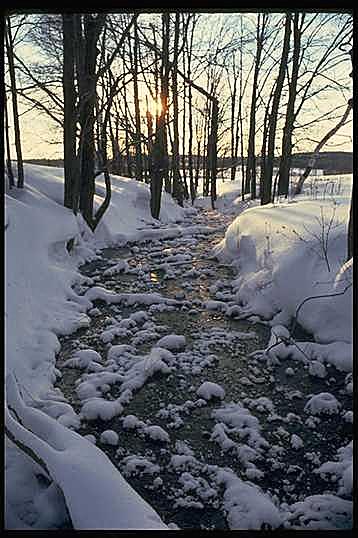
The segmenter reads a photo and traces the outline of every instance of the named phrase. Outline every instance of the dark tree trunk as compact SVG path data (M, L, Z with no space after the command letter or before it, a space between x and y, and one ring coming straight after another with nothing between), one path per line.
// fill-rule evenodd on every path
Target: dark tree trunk
M81 128L79 156L80 178L81 178L79 207L84 218L89 227L93 228L93 207L95 188L95 138L94 134L95 118L96 92L96 71L97 41L103 26L105 19L105 15L101 14L94 18L89 14L85 14L83 18L83 30L82 25L81 15L76 15L77 20L78 50L77 60L78 74L79 102L79 121Z
M78 190L79 172L76 151L76 93L74 80L75 74L75 36L74 15L70 14L62 14L63 36L63 86L64 108L64 131L63 135L64 145L64 206L73 210L76 215L77 210L78 198L76 194Z
M22 154L20 130L18 108L17 99L16 80L13 50L13 42L12 38L10 17L6 17L5 34L6 51L8 60L10 80L12 104L14 128L15 145L17 160L17 188L24 188L24 175Z
M350 207L350 211L348 227L347 249L347 260L348 260L353 257L354 251L354 198L354 194L355 188L353 183L352 193Z
M178 67L178 56L179 34L180 14L176 11L175 18L174 41L174 52L173 50L174 57L172 67L172 88L173 110L173 134L172 157L173 185L173 197L178 201L179 205L183 206L183 190L181 182L179 158L179 131L178 118L179 114L178 97L178 83L177 85L178 75L177 69Z
M218 124L218 120L219 108L217 99L213 97L212 106L212 114L211 131L209 137L208 145L208 149L210 172L210 184L211 204L213 210L215 207L215 202L217 198L216 182L217 174L217 144Z
M148 141L147 145L148 151L148 165L149 183L151 180L152 168L153 146L153 117L150 111L149 112L148 101L147 99L147 111L146 115L147 121L147 127Z
M256 118L257 96L258 79L260 67L266 22L267 14L262 15L263 19L261 23L261 13L258 16L256 41L257 43L252 91L250 114L250 122L248 144L248 154L246 166L246 172L245 193L251 192L251 198L256 199L256 167L255 144Z
M11 162L11 155L9 135L8 113L7 110L7 99L5 94L4 99L4 114L5 126L4 124L5 129L6 151L6 164L7 174L9 182L9 187L10 189L14 187L15 185L13 172Z
M235 119L236 105L237 83L237 77L234 72L234 77L233 88L231 94L231 158L232 162L231 171L231 181L235 181L236 167L235 163L237 159L237 150L235 154L237 133L235 137L235 123L236 125Z
M134 27L134 37L133 60L131 55L132 64L133 80L134 99L135 111L135 158L136 178L138 181L142 181L143 170L142 161L141 131L140 107L139 103L138 82L138 47L139 43L138 36L138 26L136 20Z
M183 84L183 115L182 138L182 168L183 184L185 192L184 194L186 199L189 199L189 190L187 184L186 161L186 103L186 99L187 91L186 82L184 79ZM186 73L186 58L184 52L183 57L183 68L184 76ZM184 27L184 19L183 21L183 29Z
M188 126L189 130L188 151L188 160L189 176L190 196L193 205L196 195L196 191L194 181L193 149L193 117L192 94L192 87L189 83L188 94ZM194 23L191 31L190 44L187 43L188 47L188 68L187 75L190 80L191 78L191 69L192 51L193 43L194 27Z
M350 211L348 227L347 250L347 260L353 257L354 251L354 234L353 230L354 208L354 197L355 191L354 180L353 183L351 198ZM352 65L352 72L350 73L350 77L353 77L353 46L350 50L350 54ZM353 99L350 99L350 103L353 108Z
M199 181L200 166L201 156L201 145L200 141L198 142L197 151L196 167L195 182L195 192L197 192Z
M291 14L287 12L286 16L285 27L285 31L283 43L283 47L278 76L274 93L271 111L269 119L268 138L267 152L265 164L265 169L263 191L261 198L261 204L263 205L271 202L272 192L272 181L274 157L276 131L278 112L285 75L288 57L290 43L291 25Z
M289 96L286 113L286 119L283 134L282 151L279 169L278 194L288 196L289 186L289 179L292 156L292 138L295 118L294 111L296 97L299 66L299 61L301 42L301 32L299 26L299 14L296 12L293 19L293 23L294 43L293 48L292 71L291 79L289 89ZM305 17L303 13L301 17Z
M203 172L203 195L208 197L210 190L210 160L209 147L210 131L209 133L211 117L209 101L207 104L206 114L205 121L205 145L206 149L205 160L205 164Z
M167 106L168 95L169 61L169 13L167 12L162 14L163 28L163 47L161 77L161 110L158 119L155 139L152 157L151 197L151 215L158 220L160 212L163 182L168 176L168 159L166 143L166 123L168 104Z

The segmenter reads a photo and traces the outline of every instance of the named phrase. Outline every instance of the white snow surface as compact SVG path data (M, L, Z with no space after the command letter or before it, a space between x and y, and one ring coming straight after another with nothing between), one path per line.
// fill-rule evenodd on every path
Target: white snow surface
M213 398L217 398L223 400L225 397L225 390L218 384L212 382L206 381L200 385L196 392L199 397L204 399L205 400L210 400Z
M215 248L215 254L222 260L232 262L239 270L239 277L235 280L236 298L241 316L259 315L273 325L288 325L301 302L308 297L341 293L333 297L309 299L298 311L298 321L304 329L313 334L317 345L325 346L338 344L336 349L321 350L326 360L342 370L351 371L352 367L352 259L345 263L346 253L346 238L352 177L348 175L340 177L343 184L340 194L330 197L320 194L314 199L308 199L307 192L291 200L263 206L250 207L238 215L226 231L225 237ZM311 374L323 376L324 372L318 369Z

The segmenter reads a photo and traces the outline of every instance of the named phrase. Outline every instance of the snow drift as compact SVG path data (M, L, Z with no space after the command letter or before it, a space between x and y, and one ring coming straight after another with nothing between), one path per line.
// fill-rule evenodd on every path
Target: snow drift
M239 275L235 282L236 299L241 308L241 315L259 315L273 325L283 324L288 326L296 316L297 322L321 344L339 343L338 355L332 352L332 346L328 347L325 355L323 344L320 349L326 360L347 371L351 370L352 362L346 359L348 354L351 358L352 330L352 261L345 263L347 226L349 207L349 196L342 196L332 199L307 200L302 197L289 202L250 208L239 215L228 228L224 238L216 248L215 254L221 259L231 262L236 266Z

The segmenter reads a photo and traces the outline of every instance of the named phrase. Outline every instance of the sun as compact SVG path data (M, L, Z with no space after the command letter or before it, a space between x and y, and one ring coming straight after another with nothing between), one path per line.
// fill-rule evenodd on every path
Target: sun
M161 101L159 98L158 100L154 99L150 96L146 99L147 111L148 109L152 116L160 116L160 115L162 111L162 106Z

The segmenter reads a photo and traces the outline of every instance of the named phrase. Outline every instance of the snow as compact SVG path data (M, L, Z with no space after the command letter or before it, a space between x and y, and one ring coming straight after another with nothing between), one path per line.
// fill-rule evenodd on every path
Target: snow
M128 273L129 266L127 261L126 260L122 260L115 265L105 270L103 273L104 276L112 276L122 272L126 273L127 271Z
M97 257L99 247L136 242L154 241L153 248L133 246L133 253L144 249L156 268L164 270L166 279L176 279L178 275L203 280L211 268L194 268L190 247L212 233L213 228L202 225L181 225L185 215L197 210L179 208L168 194L163 194L161 223L152 220L149 213L149 186L124 178L113 177L112 205L94 235L81 219L62 207L63 173L62 169L25 165L27 189L14 189L6 195L6 341L7 425L20 441L29 445L45 461L46 471L21 453L10 440L6 447L6 524L8 528L55 529L71 521L75 529L177 529L174 523L165 524L156 513L129 485L123 477L149 475L154 488L162 488L161 469L149 449L144 456L132 454L123 458L120 436L113 429L98 430L95 421L102 420L112 429L119 422L128 435L132 429L147 447L158 447L168 455L168 470L180 473L173 506L200 509L223 493L223 506L230 529L293 528L347 528L352 522L352 473L353 443L341 447L331 461L324 461L320 452L301 452L305 445L301 437L294 432L298 423L313 430L331 414L348 425L354 420L344 401L353 391L352 362L352 288L353 260L343 263L350 182L336 198L308 200L307 196L258 208L256 202L239 204L236 181L219 189L218 210L236 216L214 253L239 271L229 292L221 279L210 287L210 299L190 301L191 283L170 298L139 284L149 280L149 263L134 267L130 257L113 262L90 279L80 276L77 266ZM257 334L204 326L199 340L168 332L168 328L153 322L156 313L180 309L195 314L205 307L205 315L260 320L272 326L268 347L247 356L248 374L239 378L247 393L242 392L242 401L225 401L226 394L222 385L206 380L202 372L220 360L210 346L231 345L244 339L252 340ZM259 421L284 423L286 427L274 425L275 433L293 457L300 455L316 467L312 470L328 482L329 491L286 506L252 482L270 478L259 467L264 458L273 456L272 470L281 466L280 447L271 446ZM305 367L315 384L331 386L335 383L330 365L348 374L341 391L342 403L328 392L313 394L292 390L282 395L289 400L300 398L305 404L306 419L290 413L281 417L270 399L260 395L258 384L269 379L259 375L263 360L270 367L285 361L296 361L283 370L289 378ZM90 324L90 317L102 315L95 301L105 302L110 313L98 332L98 343L78 343L62 366L78 370L75 397L81 411L75 412L54 383L62 375L55 366L55 354L60 350L57 335L65 335ZM178 387L199 399L169 404L153 414L161 425L125 412L135 393L156 376L170 376L180 373ZM240 478L229 468L220 468L199 462L185 439L184 419L203 406L206 412L213 398L210 418L215 423L205 436L239 462ZM118 293L112 290L122 272L139 279L134 293ZM327 258L318 238L323 222L335 218L337 225L330 231ZM295 315L300 325L314 336L315 342L296 342L292 324ZM103 451L108 445L116 448L117 466L113 465ZM104 192L103 177L97 181L95 205L101 202ZM82 437L76 433L82 421L96 432ZM157 238L182 239L163 251ZM309 296L345 292L337 297L312 299L297 308ZM146 309L125 315L121 308L141 306ZM170 452L178 429L184 440L175 442L176 453ZM75 246L70 255L66 248L66 242L75 237ZM187 374L199 377L190 386L184 382ZM128 344L117 344L115 338L124 338ZM115 384L115 398L109 392ZM135 348L145 344L145 352ZM198 475L205 468L206 478ZM198 206L207 202L199 199Z
M260 530L266 525L273 529L279 527L283 521L283 517L278 509L270 498L268 494L264 494L258 487L242 480L229 471L222 470L218 475L217 479L220 484L225 484L224 503L224 507L227 513L228 524L231 530Z
M334 495L328 494L322 495L315 495L307 497L305 500L295 503L289 507L289 520L292 526L288 527L291 530L299 529L301 531L306 529L323 530L351 529L352 513L353 511L352 502L340 498Z
M55 355L59 348L57 335L69 334L79 328L88 326L90 321L85 312L91 307L90 301L74 292L71 287L75 282L79 285L84 281L77 271L77 267L86 260L95 259L97 249L120 241L124 243L142 236L141 228L156 223L149 214L149 186L129 179L112 176L112 198L109 210L94 235L88 228L80 216L76 218L71 211L63 207L63 169L25 164L25 190L15 189L6 192L6 217L8 225L5 236L6 260L6 292L5 303L6 349L5 375L14 374L19 384L23 386L25 398L37 401L42 412L55 417L62 433L61 422L71 427L78 425L78 418L64 405L60 406L62 395L52 387L58 373L55 367ZM126 528L127 522L133 528L146 524L147 504L143 501L143 510L137 510L136 521L131 521L124 499L128 490L118 471L112 465L111 472L117 484L115 496L118 500L118 508L111 513L110 504L104 505L109 495L103 495L103 502L98 503L93 515L97 525L111 528ZM81 448L84 462L87 454L91 453L94 485L85 488L85 480L79 471L72 479L87 493L73 496L65 501L76 504L81 529L85 525L80 514L88 513L85 500L81 505L79 499L87 499L87 504L91 505L91 493L106 483L106 463L99 448L93 453L91 441L84 439ZM179 207L168 194L163 193L161 219L163 223L177 223L182 220L186 210ZM12 446L7 449L6 471L8 484L16 480L23 457ZM67 366L91 371L100 360L93 349L92 357L79 351L68 361ZM86 412L90 415L114 416L119 410L119 404L112 404L99 398L99 403L87 402ZM20 493L9 489L7 501L7 525L27 526L16 514L15 506ZM104 195L104 182L101 176L96 185L95 207L101 202ZM149 518L148 528L165 528L158 518ZM66 242L75 237L75 248L70 255L66 248ZM124 262L110 269L111 274L128 269ZM171 228L173 237L186 232L176 224ZM162 231L148 229L148 238ZM103 477L94 471L103 465ZM120 299L134 301L139 298L124 297ZM93 316L99 313L93 308L89 314ZM136 505L140 506L138 495Z
M339 486L338 495L352 495L353 483L353 440L347 446L339 448L336 459L339 461L331 462L324 462L315 472L319 474L324 478L327 476L332 475L339 478L338 482Z
M305 406L305 411L314 415L321 414L337 414L341 405L335 397L331 393L323 392L312 396L308 401Z
M119 441L119 437L117 433L115 431L111 430L106 430L101 433L100 440L100 442L104 444L115 445L113 446L118 445Z
M146 426L143 430L145 434L153 440L162 442L166 443L170 441L170 437L168 433L162 428L160 426L154 425L150 425L152 426Z
M307 193L288 201L249 208L239 214L226 231L225 237L214 250L219 259L233 263L241 275L235 281L236 297L241 318L259 315L274 325L289 325L302 301L312 296L343 293L334 297L312 299L303 304L298 313L298 321L304 329L313 334L317 343L324 346L337 344L337 348L329 348L324 359L346 371L352 370L352 363L347 356L351 357L352 327L352 259L344 264L351 184L351 176L341 176L344 187L339 195L329 198L322 196L314 200L307 200ZM327 243L327 251L321 238L323 234Z
M291 436L290 443L292 447L296 450L303 448L304 444L302 439L297 435L296 434L292 434Z
M219 385L215 383L206 381L200 385L196 392L198 396L206 400L210 400L214 398L217 398L223 400L225 397L225 392L223 388Z
M159 347L167 349L171 351L179 351L185 348L186 342L185 337L181 335L180 335L170 334L172 335L167 335L158 340L155 347Z
M10 374L7 379L7 397L20 420L21 424L11 416L10 412L6 408L6 419L8 427L20 442L25 443L46 463L47 474L58 484L64 495L74 528L79 529L162 529L166 528L157 514L128 484L101 450L76 433L66 428L38 410L29 407L22 400L17 392L15 378Z
M66 367L82 369L87 369L94 363L98 363L102 362L100 354L94 350L90 349L86 349L84 350L78 350L73 357L67 360L63 365L63 367Z

